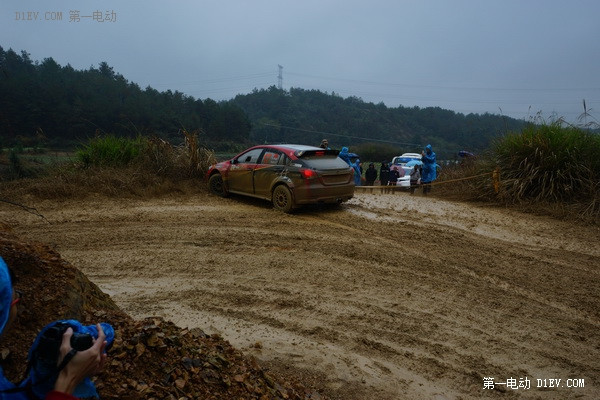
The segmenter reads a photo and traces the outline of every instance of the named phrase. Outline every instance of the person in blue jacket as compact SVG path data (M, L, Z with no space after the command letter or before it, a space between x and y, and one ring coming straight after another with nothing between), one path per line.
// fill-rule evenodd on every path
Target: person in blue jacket
M350 158L348 148L346 147L342 147L341 151L339 152L338 157L345 161L350 167L353 164Z
M347 147L343 147L338 155L338 157L345 161L348 165L354 169L354 178L355 186L361 186L361 181L362 173L360 169L360 160L358 159L354 162L351 160L348 149Z
M436 159L436 155L434 151L433 152L432 147L429 143L422 152L422 158L421 160L423 163L421 175L421 182L423 186L423 194L427 195L426 194L431 191L431 182L437 179L436 167L437 169Z
M77 399L71 394L76 394L78 386L87 380L91 383L88 378L101 370L106 360L107 355L104 351L107 344L103 326L99 324L95 327L97 331L97 338L92 346L84 351L76 351L71 348L70 341L73 334L73 329L69 327L63 335L59 357L62 367L59 371L54 382L42 382L50 385L44 394L36 393L35 387L27 387L28 382L35 378L33 367L27 378L18 386L9 381L4 375L0 367L0 400L28 400L35 398L50 400L68 400ZM4 335L11 324L17 316L17 308L22 296L20 292L13 289L11 273L4 260L0 256L0 335ZM108 324L103 325L111 329Z
M360 159L356 159L356 161L350 165L354 168L354 178L355 186L361 186L362 182L361 183L362 177L362 172Z

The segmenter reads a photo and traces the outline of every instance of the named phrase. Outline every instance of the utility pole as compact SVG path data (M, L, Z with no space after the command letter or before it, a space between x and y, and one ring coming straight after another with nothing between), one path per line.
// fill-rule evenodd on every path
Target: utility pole
M279 73L278 76L278 89L282 90L282 84L283 78L282 74L283 66L279 65L278 66Z

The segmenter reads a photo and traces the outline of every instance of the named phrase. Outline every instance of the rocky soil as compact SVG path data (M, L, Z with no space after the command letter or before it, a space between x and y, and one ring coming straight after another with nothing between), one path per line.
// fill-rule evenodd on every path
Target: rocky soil
M120 327L120 341L111 351L111 363L98 381L102 398L324 398L354 400L397 399L544 398L600 398L600 228L474 204L455 203L421 195L358 193L352 201L338 208L307 207L290 216L273 211L268 203L237 197L222 199L207 194L181 195L156 199L119 199L95 198L82 201L38 201L33 204L46 220L7 204L0 204L0 222L25 247L37 242L32 260L20 263L26 268L34 262L46 268L37 281L22 280L28 298L36 300L27 307L32 328L65 313L63 309L47 314L49 298L38 298L46 284L53 302L60 302L67 288L84 295L79 314L85 321L107 320ZM54 268L72 266L83 272L93 285L69 278L67 286L54 281ZM558 388L551 388L549 379L561 379ZM584 387L567 387L583 381Z
M198 328L183 329L159 317L154 317L135 320L128 316L78 270L61 258L59 254L43 244L23 241L8 231L5 225L0 228L0 254L11 267L16 275L15 286L23 292L18 319L4 334L0 350L2 366L7 377L15 383L24 378L27 363L26 354L37 332L48 323L60 319L77 319L86 324L109 322L115 329L116 335L105 370L95 379L98 391L102 399L321 399L319 392L303 386L296 380L286 379L261 367L253 356L246 356L217 334L209 335Z

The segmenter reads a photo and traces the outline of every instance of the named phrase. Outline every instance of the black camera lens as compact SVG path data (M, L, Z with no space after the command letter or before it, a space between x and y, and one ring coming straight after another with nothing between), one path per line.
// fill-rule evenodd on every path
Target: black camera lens
M71 339L71 347L78 351L84 351L90 348L93 344L93 338L90 334L84 333L74 333Z
M62 343L64 333L70 325L59 323L47 329L40 338L40 341L36 350L40 358L52 364L56 364L59 354L60 347ZM73 332L70 343L72 348L78 351L84 351L90 348L93 344L94 337L87 333L81 333Z

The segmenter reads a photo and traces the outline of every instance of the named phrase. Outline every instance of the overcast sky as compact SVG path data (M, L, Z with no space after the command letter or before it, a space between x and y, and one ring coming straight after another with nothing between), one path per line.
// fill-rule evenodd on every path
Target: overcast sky
M389 107L436 106L466 114L490 112L527 120L541 111L547 119L552 113L573 122L583 112L583 99L594 118L600 119L600 0L356 0L118 0L0 0L0 47L29 52L33 61L51 57L60 64L84 70L105 61L128 80L144 88L149 85L161 91L171 89L202 99L227 100L238 94L278 84L278 65L282 65L283 89L295 87L359 97L368 102L383 102Z

